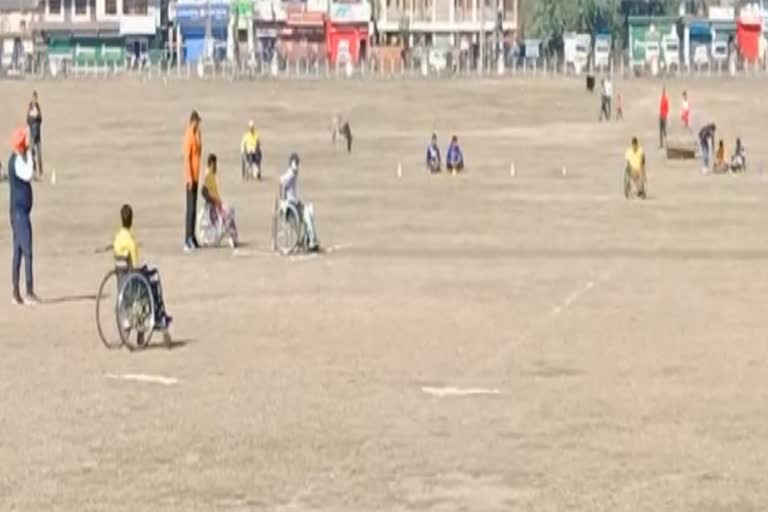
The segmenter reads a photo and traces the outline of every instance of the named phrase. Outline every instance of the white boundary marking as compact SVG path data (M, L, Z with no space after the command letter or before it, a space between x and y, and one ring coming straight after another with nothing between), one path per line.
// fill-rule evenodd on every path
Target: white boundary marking
M123 374L110 374L104 374L104 378L115 380L125 380L159 384L168 386L176 384L180 381L177 378L158 375L144 374L135 374L131 373Z
M442 387L432 387L426 386L421 388L422 392L431 395L439 397L460 396L494 395L500 394L500 390L496 389L478 388L474 387L470 388Z
M254 250L242 248L235 248L232 252L232 256L237 257L262 256L269 256L275 252L265 249L256 249Z

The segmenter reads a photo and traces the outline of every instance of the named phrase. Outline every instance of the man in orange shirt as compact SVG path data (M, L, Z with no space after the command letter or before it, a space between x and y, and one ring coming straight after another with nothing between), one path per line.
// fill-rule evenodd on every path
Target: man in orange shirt
M193 110L185 133L183 149L186 193L186 210L185 241L184 248L185 252L190 252L200 247L195 235L196 205L200 170L202 147L202 140L200 126L201 119L197 111Z
M667 136L667 124L670 108L668 96L665 88L663 88L660 102L659 119L659 131L660 149L663 149L665 145Z

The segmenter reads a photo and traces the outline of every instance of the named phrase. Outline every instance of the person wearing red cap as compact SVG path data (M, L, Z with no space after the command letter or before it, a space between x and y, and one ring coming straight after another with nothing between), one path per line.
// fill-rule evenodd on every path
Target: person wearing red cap
M669 103L669 99L667 95L666 88L663 88L660 101L659 118L659 133L660 149L664 148L667 136L667 123L669 115L670 106Z
M10 214L13 237L12 280L13 289L12 302L17 305L22 304L33 305L39 303L34 291L32 260L32 236L31 213L33 202L33 196L31 182L34 172L34 165L28 151L29 147L29 138L28 129L24 127L17 130L13 135L11 143L13 151L9 159L8 167L10 198ZM20 273L22 258L25 262L26 296L22 299L20 292Z

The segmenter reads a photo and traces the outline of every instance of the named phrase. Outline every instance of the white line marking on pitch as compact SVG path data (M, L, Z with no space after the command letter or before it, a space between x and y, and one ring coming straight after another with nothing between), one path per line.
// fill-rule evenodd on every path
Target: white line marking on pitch
M236 257L261 256L267 256L271 255L275 251L271 251L264 249L257 250L241 249L233 249L232 255Z
M336 252L342 250L342 249L346 249L350 247L350 244L338 244L329 247L325 249L325 252L330 253Z
M475 388L438 387L421 387L422 391L427 394L439 397L458 396L494 395L500 394L499 389Z
M128 374L105 374L104 377L108 379L119 380L125 380L160 384L168 386L176 384L179 382L177 378L146 374L134 374L130 373Z
M555 306L552 310L552 314L557 315L561 313L582 297L587 292L595 287L595 281L588 281L581 287L575 290L564 299L561 305ZM611 278L611 272L605 272L599 277L604 281L609 281Z

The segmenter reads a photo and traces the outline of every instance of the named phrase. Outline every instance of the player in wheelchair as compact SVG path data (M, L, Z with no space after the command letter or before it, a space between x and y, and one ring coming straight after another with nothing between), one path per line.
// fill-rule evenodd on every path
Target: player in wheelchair
M248 129L243 136L241 143L241 160L242 178L245 182L255 177L257 180L261 180L261 174L262 154L260 146L260 139L258 131L255 128L254 122L250 120Z
M154 328L163 331L167 331L173 319L165 310L159 273L157 269L151 269L145 265L139 266L138 249L132 231L133 213L130 205L124 203L120 212L122 226L116 235L113 242L113 253L119 270L118 275L119 288L123 289L122 283L129 278L130 273L139 273L149 284L154 304ZM134 297L123 297L123 301L130 303ZM126 290L130 293L135 290Z
M280 189L279 194L280 200L278 216L288 221L287 225L292 225L291 216L296 215L294 230L295 234L290 247L286 247L287 252L299 248L314 252L319 250L319 242L317 237L314 219L314 211L312 203L304 203L298 198L297 185L300 161L298 154L292 153L289 158L289 167L280 179Z
M441 155L437 140L437 136L434 132L431 138L431 142L427 148L426 155L426 162L427 170L431 173L441 173Z
M210 246L217 246L223 239L228 238L231 248L237 247L238 242L238 235L236 226L234 209L225 206L221 197L219 190L217 176L217 158L215 154L209 154L207 163L207 167L202 190L204 205L198 217L198 238L203 245Z
M459 145L457 136L455 134L452 138L446 153L446 170L453 172L458 172L463 171L465 166L463 153Z

